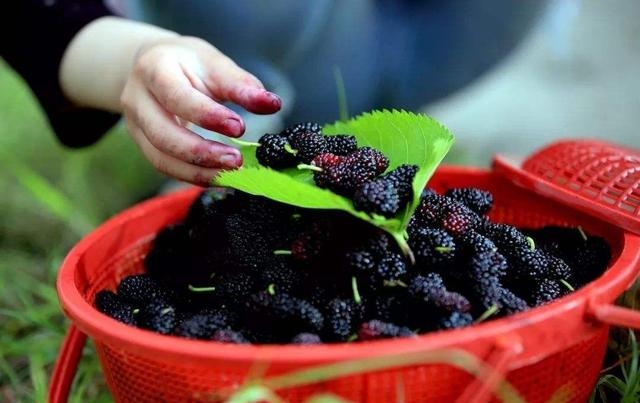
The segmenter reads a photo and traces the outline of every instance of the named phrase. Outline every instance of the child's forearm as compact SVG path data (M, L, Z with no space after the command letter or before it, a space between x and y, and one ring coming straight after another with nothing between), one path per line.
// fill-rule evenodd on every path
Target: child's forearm
M147 24L116 17L102 17L89 24L76 35L65 51L60 67L59 76L62 89L66 96L75 103L81 106L91 107L114 112L121 112L120 96L135 60L136 54L143 45L165 38L178 36L176 33Z

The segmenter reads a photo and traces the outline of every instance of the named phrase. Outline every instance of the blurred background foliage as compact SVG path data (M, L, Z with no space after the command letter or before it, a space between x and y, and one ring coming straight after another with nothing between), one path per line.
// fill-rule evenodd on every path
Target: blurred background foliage
M162 181L162 177L156 173L138 151L134 143L128 139L122 124L117 125L103 140L94 146L80 150L68 150L58 144L38 104L23 81L4 64L0 64L0 108L3 112L0 122L0 186L2 193L0 200L0 238L2 248L12 244L28 243L36 250L50 248L52 239L62 243L70 242L87 229L134 202L154 193Z
M55 278L60 262L69 249L88 231L114 214L142 199L154 194L163 182L163 177L157 173L141 155L133 142L128 139L122 125L117 125L98 145L82 150L68 150L58 144L38 104L23 81L0 60L0 188L0 311L0 402L44 402L51 367L57 355L67 323L59 306L55 289ZM111 401L102 383L97 360L88 346L72 401L79 402Z

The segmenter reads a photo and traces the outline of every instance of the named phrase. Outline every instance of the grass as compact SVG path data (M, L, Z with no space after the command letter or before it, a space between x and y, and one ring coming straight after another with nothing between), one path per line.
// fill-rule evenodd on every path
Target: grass
M634 331L629 331L625 341L621 348L617 349L613 364L605 369L594 390L589 403L601 402L604 403L637 403L640 399L640 361L638 344Z
M64 251L56 249L45 255L27 251L4 250L0 251L0 277L7 286L1 298L0 321L3 331L0 335L1 354L0 361L0 402L45 402L50 373L64 335L68 322L61 314L54 285L57 269ZM80 369L70 402L111 402L110 398L103 383L99 366L92 347L88 346L85 350Z
M38 105L23 82L0 61L0 186L2 192L0 206L0 320L0 401L9 403L20 402L44 402L52 366L68 324L60 309L55 291L55 277L60 262L70 247L88 231L113 214L155 192L163 180L141 156L120 125L115 127L102 142L92 147L77 151L64 149L57 143ZM109 394L104 386L99 366L92 347L87 346L73 392L71 402L111 402Z
M0 61L0 185L3 191L0 201L0 282L3 286L0 301L0 402L45 402L52 367L69 323L62 314L55 291L55 277L61 261L71 246L98 224L124 208L152 194L163 179L144 161L119 125L105 139L95 146L79 151L65 150L56 143L40 109L23 82ZM636 402L640 400L640 374L637 342L633 333L617 331L612 333L609 359L591 399L591 403ZM93 347L90 342L85 348L72 391L70 402L111 402ZM350 373L392 364L366 361L316 369L267 380L266 385L277 386L314 382L344 373ZM265 384L246 386L231 397L230 402L281 401ZM310 399L308 403L347 403L337 396L321 395ZM446 162L475 163L464 159L464 153L455 149ZM638 293L632 290L622 300L628 306L635 306ZM402 357L396 357L396 364L403 364ZM447 355L437 358L447 362ZM397 401L404 401L400 393Z

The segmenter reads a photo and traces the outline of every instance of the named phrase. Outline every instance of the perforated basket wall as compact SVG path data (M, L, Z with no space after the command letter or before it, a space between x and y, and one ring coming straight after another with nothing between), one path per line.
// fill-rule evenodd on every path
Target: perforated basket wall
M494 162L494 168L515 183L551 198L557 200L636 233L640 233L640 151L601 141L576 139L559 141L542 148L528 157L521 165L511 163L508 158L498 156Z
M109 388L116 402L198 402L215 401L221 389L238 386L257 368L264 368L266 377L317 365L364 358L440 351L452 349L468 352L481 359L494 362L497 356L507 380L529 403L546 403L556 393L561 393L567 403L584 403L592 390L600 370L607 341L608 325L588 318L585 314L591 301L612 302L637 276L638 237L574 209L515 186L494 172L456 167L441 167L429 184L438 190L461 186L472 186L490 190L496 199L491 215L494 220L519 226L536 227L552 224L583 227L586 231L605 237L613 249L614 257L608 270L602 277L563 299L524 313L458 330L426 334L417 338L316 346L264 346L232 345L175 338L127 326L99 313L92 305L95 293L102 288L113 288L122 277L142 271L143 258L155 233L165 225L180 220L199 190L193 189L155 199L126 211L105 224L77 245L64 262L57 283L62 306L75 325L91 338L96 347ZM353 375L323 382L277 391L288 401L299 402L316 393L331 392L355 402L395 402L400 386L406 402L435 403L453 402L476 377L445 363L429 363ZM511 348L512 354L506 355L500 353L505 345Z

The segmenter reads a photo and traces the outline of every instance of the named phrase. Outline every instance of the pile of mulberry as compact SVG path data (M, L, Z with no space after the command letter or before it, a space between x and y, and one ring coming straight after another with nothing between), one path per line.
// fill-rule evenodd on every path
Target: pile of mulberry
M414 259L409 259L389 233L344 211L299 208L235 190L205 189L194 200L182 220L160 229L142 263L141 272L125 276L109 288L97 291L94 300L96 309L121 323L169 336L236 344L302 344L365 342L380 339L406 337L470 326L480 320L491 320L535 308L561 298L600 276L611 260L611 250L605 239L576 228L562 227L522 228L492 220L493 195L485 189L462 187L438 191L428 188L416 197L417 208L409 220L405 237ZM303 163L317 168L314 175L316 184L351 198L355 207L376 216L392 217L414 200L413 181L419 168L410 164L389 168L389 160L381 152L370 147L358 147L355 137L347 135L323 136L319 124L305 123L289 127L280 133L264 135L257 150L259 162L280 169Z

